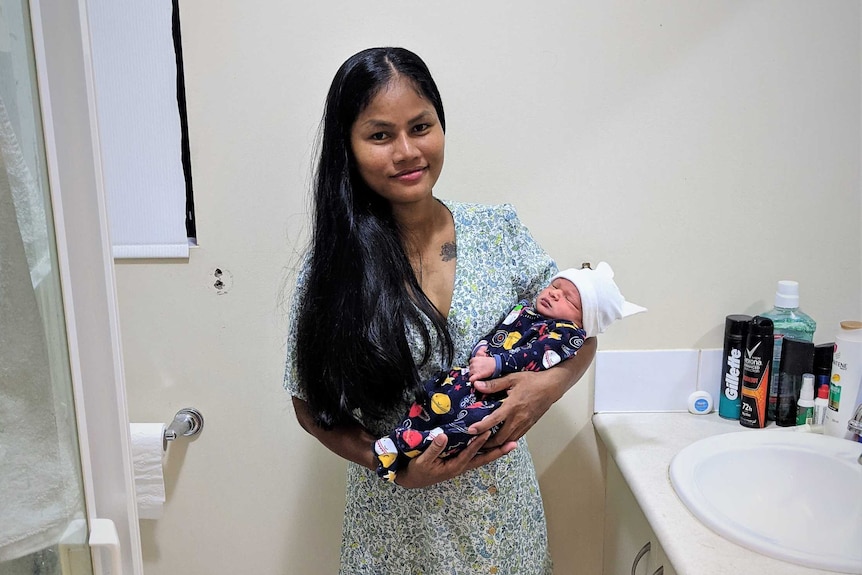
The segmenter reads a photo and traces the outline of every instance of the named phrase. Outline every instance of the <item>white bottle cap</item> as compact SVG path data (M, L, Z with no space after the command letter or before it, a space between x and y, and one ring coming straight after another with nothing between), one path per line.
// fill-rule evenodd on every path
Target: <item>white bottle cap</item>
M799 308L799 285L797 281L782 280L778 282L774 303L775 307L786 308Z
M815 375L806 372L803 376L803 382L800 397L801 400L805 400L814 401L814 385Z
M709 392L701 390L693 392L688 398L688 409L690 413L697 414L709 414L713 409L713 398Z

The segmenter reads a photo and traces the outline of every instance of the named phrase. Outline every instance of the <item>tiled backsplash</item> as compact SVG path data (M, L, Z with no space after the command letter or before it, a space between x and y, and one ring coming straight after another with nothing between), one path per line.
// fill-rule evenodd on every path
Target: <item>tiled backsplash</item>
M681 350L614 350L596 352L594 412L642 412L687 411L688 395L697 390L706 390L711 394L716 407L719 399L722 349L685 349Z

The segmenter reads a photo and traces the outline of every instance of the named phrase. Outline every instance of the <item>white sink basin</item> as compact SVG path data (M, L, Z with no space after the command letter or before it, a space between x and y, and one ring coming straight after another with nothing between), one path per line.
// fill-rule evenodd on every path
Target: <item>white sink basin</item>
M699 520L721 536L747 548L771 557L810 567L845 573L862 574L862 465L857 460L862 452L862 444L829 436L785 430L767 429L744 431L709 437L686 447L675 456L670 465L670 480L680 499Z

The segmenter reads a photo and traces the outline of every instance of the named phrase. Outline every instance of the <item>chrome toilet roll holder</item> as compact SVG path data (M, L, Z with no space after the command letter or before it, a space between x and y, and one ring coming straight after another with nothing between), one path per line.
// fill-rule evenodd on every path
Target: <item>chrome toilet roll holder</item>
M197 409L191 408L185 408L178 411L172 421L165 430L163 436L163 450L167 451L168 442L176 439L181 436L186 437L191 437L196 435L201 432L204 424L204 419L201 413Z

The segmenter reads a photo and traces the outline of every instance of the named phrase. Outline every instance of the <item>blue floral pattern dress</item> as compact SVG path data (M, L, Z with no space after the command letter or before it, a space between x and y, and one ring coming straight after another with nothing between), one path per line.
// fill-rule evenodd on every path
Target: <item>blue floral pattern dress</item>
M525 439L521 438L518 448L500 459L444 482L422 489L405 489L380 479L374 471L348 461L346 504L342 532L341 575L469 575L490 574L549 575L552 571L548 550L545 517L537 477ZM510 205L491 206L444 201L454 218L457 248L455 284L448 322L455 349L454 365L465 365L474 343L494 327L520 299L532 300L557 271L556 264L534 240ZM410 402L406 397L403 405L384 420L361 421L373 436L384 436L396 426ZM292 395L302 398L296 377L294 358L295 341L288 341L285 386ZM438 354L419 371L423 381L444 367ZM421 359L421 341L417 333L409 333L417 362ZM304 276L300 271L295 294L301 294ZM297 299L294 295L290 321L295 322Z

